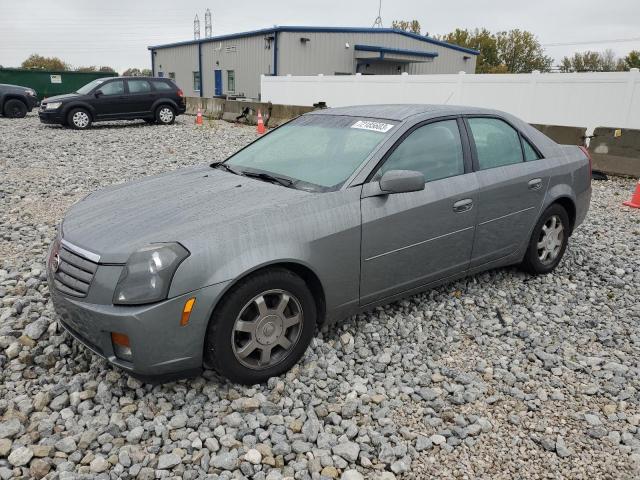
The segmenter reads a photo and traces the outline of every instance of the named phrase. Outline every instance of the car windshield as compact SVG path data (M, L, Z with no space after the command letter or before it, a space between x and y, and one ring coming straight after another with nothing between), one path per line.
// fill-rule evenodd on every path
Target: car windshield
M263 173L290 180L290 187L320 191L328 191L337 189L393 130L395 123L387 120L369 119L345 116L312 114L300 117L274 130L264 137L251 144L228 159L224 164L237 172L254 173Z
M87 94L93 90L94 88L103 83L107 79L96 79L89 83L78 89L76 93L82 94L83 95Z

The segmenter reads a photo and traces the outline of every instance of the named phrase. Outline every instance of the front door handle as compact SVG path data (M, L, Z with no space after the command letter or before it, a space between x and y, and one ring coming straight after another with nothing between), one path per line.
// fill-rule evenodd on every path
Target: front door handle
M540 178L533 178L535 179L531 179L528 183L528 188L531 190L538 190L541 188L542 184L542 179Z
M468 198L467 199L463 199L458 201L454 203L453 208L454 212L459 213L465 212L471 210L473 205L473 200Z

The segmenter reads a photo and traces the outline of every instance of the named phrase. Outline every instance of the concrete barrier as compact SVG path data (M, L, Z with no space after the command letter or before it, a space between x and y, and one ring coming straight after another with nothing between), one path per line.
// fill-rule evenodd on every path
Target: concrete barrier
M257 112L260 110L266 123L272 127L277 126L307 112L314 110L314 107L285 105L280 105L261 102L253 102L234 100L227 100L220 98L187 97L187 114L196 115L198 107L201 109L203 116L216 119L221 119L234 122L237 121L254 126L257 122ZM245 111L246 115L242 116ZM242 117L238 121L238 117Z
M578 127L563 126L551 125L533 124L531 125L559 144L572 145L584 145L584 141L586 133L586 128Z
M599 127L594 130L593 138L590 140L589 150L593 159L593 168L610 174L624 175L635 177L640 177L640 130L628 129L617 129L605 127Z

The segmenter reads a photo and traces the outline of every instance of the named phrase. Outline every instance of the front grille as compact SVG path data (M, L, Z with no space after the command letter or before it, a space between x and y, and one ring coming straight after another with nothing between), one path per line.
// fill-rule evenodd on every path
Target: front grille
M87 294L95 273L99 265L69 250L62 245L59 251L59 265L54 274L54 282L57 289L65 294L77 297L85 297Z

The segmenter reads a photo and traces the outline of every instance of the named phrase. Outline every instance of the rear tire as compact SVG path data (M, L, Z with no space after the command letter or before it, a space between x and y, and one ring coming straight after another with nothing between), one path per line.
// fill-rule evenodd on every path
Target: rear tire
M168 125L173 124L175 120L175 110L169 105L162 105L157 108L155 117L157 124Z
M570 223L568 215L565 209L560 204L553 204L545 210L539 219L534 229L524 258L521 267L526 271L532 274L545 274L554 270L561 260L567 247L570 230Z
M16 99L11 99L6 102L5 103L3 111L5 117L12 118L23 118L27 115L28 109L26 104L20 100Z
M88 111L82 108L76 108L71 110L67 116L67 121L68 125L74 129L83 130L89 128L92 122L91 117Z
M267 381L270 377L277 376L291 369L304 354L314 334L317 320L317 310L313 296L302 278L287 269L275 268L257 273L240 281L225 296L215 310L210 320L205 345L205 361L219 373L234 382L250 385Z

